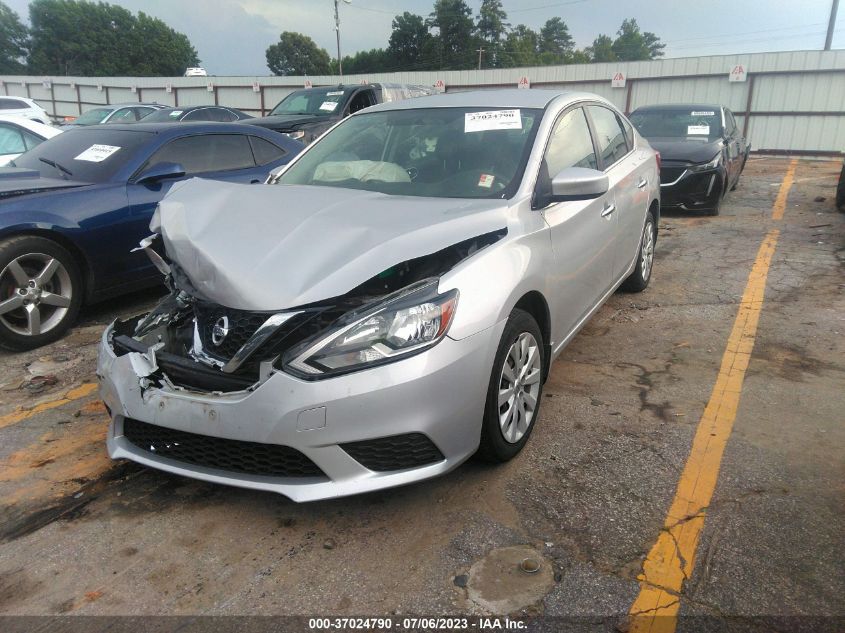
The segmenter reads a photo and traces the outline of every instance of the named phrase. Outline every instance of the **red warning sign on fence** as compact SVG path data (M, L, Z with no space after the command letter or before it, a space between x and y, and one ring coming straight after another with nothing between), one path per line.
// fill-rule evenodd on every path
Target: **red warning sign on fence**
M519 79L518 84L518 88L521 89L530 89L530 81L528 77L524 76Z

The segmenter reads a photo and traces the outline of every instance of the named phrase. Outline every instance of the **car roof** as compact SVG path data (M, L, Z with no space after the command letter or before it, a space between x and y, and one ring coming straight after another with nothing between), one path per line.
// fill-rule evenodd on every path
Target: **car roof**
M641 106L635 109L635 111L644 111L651 110L660 111L686 109L696 109L719 110L725 107L717 104L691 103L677 103L675 104L660 104Z
M545 108L550 102L562 96L568 101L575 101L585 99L590 99L604 102L606 100L592 93L563 91L552 89L502 89L500 90L484 90L465 92L458 92L418 97L380 104L366 109L366 113L378 110L411 109L441 107L491 107L514 108Z
M90 130L112 130L149 133L167 136L176 136L183 135L187 132L198 133L235 133L239 134L254 133L256 129L264 134L268 131L264 128L253 126L249 126L242 123L226 122L183 122L178 125L169 122L147 123L142 121L137 123L123 124L108 124L87 126L80 128L79 132ZM255 128L255 130L248 129Z
M236 109L227 106L211 104L206 105L197 105L180 107L167 106L161 109L165 111L169 110L173 112L177 110L183 112L187 112L199 109L214 108L220 108L230 110L234 110Z

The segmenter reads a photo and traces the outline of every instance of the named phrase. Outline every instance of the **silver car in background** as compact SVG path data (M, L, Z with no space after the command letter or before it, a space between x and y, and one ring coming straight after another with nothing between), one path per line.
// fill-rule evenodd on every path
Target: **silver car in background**
M102 336L98 367L102 395L113 418L107 440L109 455L202 480L277 492L297 501L335 497L400 485L446 473L477 452L490 461L506 461L522 450L537 420L550 363L618 286L634 291L645 290L651 275L659 209L659 181L656 154L617 109L597 95L536 90L509 90L448 94L378 105L347 118L306 150L267 186L243 186L195 179L176 185L161 203L144 246L165 275L172 292L148 315L113 323Z

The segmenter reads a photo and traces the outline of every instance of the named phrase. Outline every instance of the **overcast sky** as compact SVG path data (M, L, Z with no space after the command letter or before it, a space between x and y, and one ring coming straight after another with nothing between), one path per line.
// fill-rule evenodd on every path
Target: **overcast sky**
M635 17L642 29L654 32L666 43L666 57L674 57L782 50L819 49L823 47L831 0L708 0L700 2L680 2L669 0L568 0L503 0L511 25L525 24L538 30L549 17L560 16L567 23L578 47L588 46L599 33L614 34L624 18ZM311 37L334 57L336 53L332 0L110 0L134 12L142 11L159 18L188 36L198 51L203 65L212 75L267 75L265 50L285 30L301 32ZM425 16L431 12L433 0L352 0L351 4L340 4L343 55L361 50L387 46L393 16L407 10ZM833 48L845 48L845 6L840 6ZM28 21L28 0L2 0ZM476 16L481 0L467 0Z

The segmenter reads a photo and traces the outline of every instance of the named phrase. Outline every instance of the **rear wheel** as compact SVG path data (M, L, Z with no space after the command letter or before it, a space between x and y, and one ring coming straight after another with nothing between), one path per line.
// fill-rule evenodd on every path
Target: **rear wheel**
M0 346L17 351L32 349L58 339L74 322L81 306L82 284L78 266L68 251L51 240L33 236L19 236L0 242Z
M489 462L507 462L521 451L532 431L540 409L543 386L543 368L546 361L542 335L536 320L528 313L515 308L508 320L497 351L489 384L478 456Z
M647 215L645 224L641 238L637 263L634 269L627 279L622 283L621 290L628 292L642 292L649 284L653 267L655 244L656 246L656 225L653 214L650 210Z

